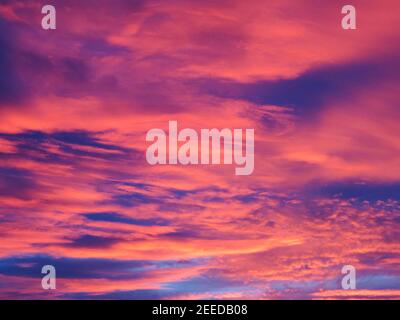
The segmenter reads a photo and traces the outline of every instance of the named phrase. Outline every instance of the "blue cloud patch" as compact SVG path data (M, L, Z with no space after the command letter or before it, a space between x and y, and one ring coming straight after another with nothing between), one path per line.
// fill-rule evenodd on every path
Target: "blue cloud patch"
M292 107L298 114L305 115L315 114L329 102L336 100L345 98L353 92L354 88L372 85L379 79L386 78L398 79L400 66L397 57L380 57L375 60L349 62L344 64L330 65L326 65L316 68L307 71L295 78L290 79L268 80L264 80L248 83L243 83L225 79L213 79L213 78L190 80L191 84L203 93L209 94L223 98L238 99L249 101L256 104L269 104L287 107Z
M128 224L132 225L151 226L155 225L156 226L162 226L169 225L168 220L163 219L159 218L143 219L139 219L130 217L114 212L100 212L98 213L84 213L83 216L90 220L94 221L98 221L111 222Z

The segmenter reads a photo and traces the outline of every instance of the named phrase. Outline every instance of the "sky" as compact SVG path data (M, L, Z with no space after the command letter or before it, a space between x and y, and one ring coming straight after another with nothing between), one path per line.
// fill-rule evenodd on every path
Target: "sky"
M399 1L350 1L357 11L357 30L343 30L341 25L343 1L287 0L276 1L202 0L114 0L52 0L57 12L57 30L42 30L42 1L0 0L0 299L400 299L400 118ZM179 128L255 128L255 171L249 176L235 176L234 165L149 165L146 161L146 132L153 128L168 129L168 121L177 121ZM341 290L342 266L354 265L357 277L357 290ZM42 290L43 265L54 265L57 276L57 290Z

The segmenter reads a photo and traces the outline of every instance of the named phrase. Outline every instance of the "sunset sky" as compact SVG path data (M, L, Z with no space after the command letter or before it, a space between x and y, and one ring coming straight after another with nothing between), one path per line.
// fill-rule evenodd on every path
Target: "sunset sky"
M0 299L337 299L360 298L400 299L400 2L396 0L361 1L267 0L153 0L68 0L38 1L0 0ZM168 121L177 121L179 128L255 128L255 169L251 176L235 176L234 165L149 165L146 160L146 132L153 128L168 129ZM353 4L357 11L357 30L343 30L341 7L346 4ZM41 7L50 3L57 9L57 30L43 30ZM357 271L357 290L341 290L342 266L353 265ZM43 290L41 268L52 264L57 270L57 290Z

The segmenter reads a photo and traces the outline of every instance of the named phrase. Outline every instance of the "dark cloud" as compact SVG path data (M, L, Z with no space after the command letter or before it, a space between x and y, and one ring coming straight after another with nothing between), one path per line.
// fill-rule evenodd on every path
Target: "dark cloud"
M11 155L11 157L28 155L33 159L37 161L41 161L57 163L76 163L80 157L90 157L108 160L125 160L129 158L135 158L137 155L137 151L119 146L102 142L94 136L96 133L80 130L75 131L63 131L50 133L46 133L38 131L27 131L16 134L5 134L0 133L1 138L6 139L14 143L18 149L18 153ZM53 152L48 149L48 144L53 144L65 153L65 156ZM80 147L92 147L88 150ZM108 151L115 151L111 153Z
M80 59L74 58L62 58L60 68L63 75L64 79L73 83L78 81L82 86L82 83L89 81L90 75L90 71L88 66L87 63Z
M375 60L360 61L334 65L325 65L307 71L295 78L291 79L273 80L265 80L249 83L242 83L224 79L197 79L190 82L193 86L198 88L200 92L224 98L237 99L245 100L257 104L269 104L295 108L297 113L304 115L309 115L318 111L328 103L337 100L345 99L354 92L354 88L359 88L365 86L373 86L378 83L383 79L399 79L399 74L400 64L397 58L389 57L380 57Z
M69 247L80 248L87 248L96 249L109 248L118 243L122 241L121 239L113 237L107 237L88 235L83 235L75 239L73 239L69 244L65 245Z
M376 270L365 270L359 272L357 278L357 289L380 290L400 290L400 279L399 274L391 273L393 274L387 273L390 271L385 269L385 273L381 273Z
M27 170L10 167L0 167L0 196L7 197L12 197L23 200L30 200L33 196L33 192L38 188L38 184L35 181L33 174Z
M362 182L338 182L336 183L314 183L305 188L308 194L316 196L336 197L346 199L353 199L373 201L393 199L400 200L400 183L384 183Z
M157 226L164 225L168 225L169 223L167 220L158 218L144 219L140 219L128 217L118 213L112 212L102 212L98 213L86 213L82 215L90 220L95 221L114 222L135 225L147 226L151 226L155 225Z
M111 201L107 201L107 203L115 204L124 207L135 207L144 204L150 204L155 203L153 204L161 203L164 201L160 197L154 196L150 196L136 192L130 192L132 193L122 194L117 194L112 196L112 200Z
M397 258L398 255L394 253L390 252L370 252L368 253L362 253L357 256L359 262L364 264L371 265L376 265L385 263L386 265L387 260L393 259Z
M89 132L80 130L81 131L64 131L56 132L51 134L47 134L47 138L53 139L60 142L64 142L70 144L93 147L106 150L125 151L128 149L115 145L113 145L100 142L95 136L94 138L94 133Z
M136 260L121 260L93 258L82 258L54 257L41 254L42 255L13 256L0 259L0 275L42 278L41 270L44 265L53 265L56 269L57 277L63 279L111 279L115 280L134 279L146 276L147 272L157 269L172 268L182 268L191 266L199 263L202 261L188 260L177 261L171 260L158 261Z
M130 49L126 47L109 43L107 40L99 37L85 37L80 40L82 44L80 49L81 55L93 57L91 56L108 56L113 55L111 56L122 54L129 53Z
M79 279L83 278L92 279L106 278L113 279L132 279L136 278L143 273L143 268L152 265L148 262L144 261L130 261L106 259L79 259L62 257L58 258L45 255L32 255L34 256L14 257L9 257L0 259L0 274L9 276L42 277L41 270L44 265L53 265L56 269L58 278L74 278Z

